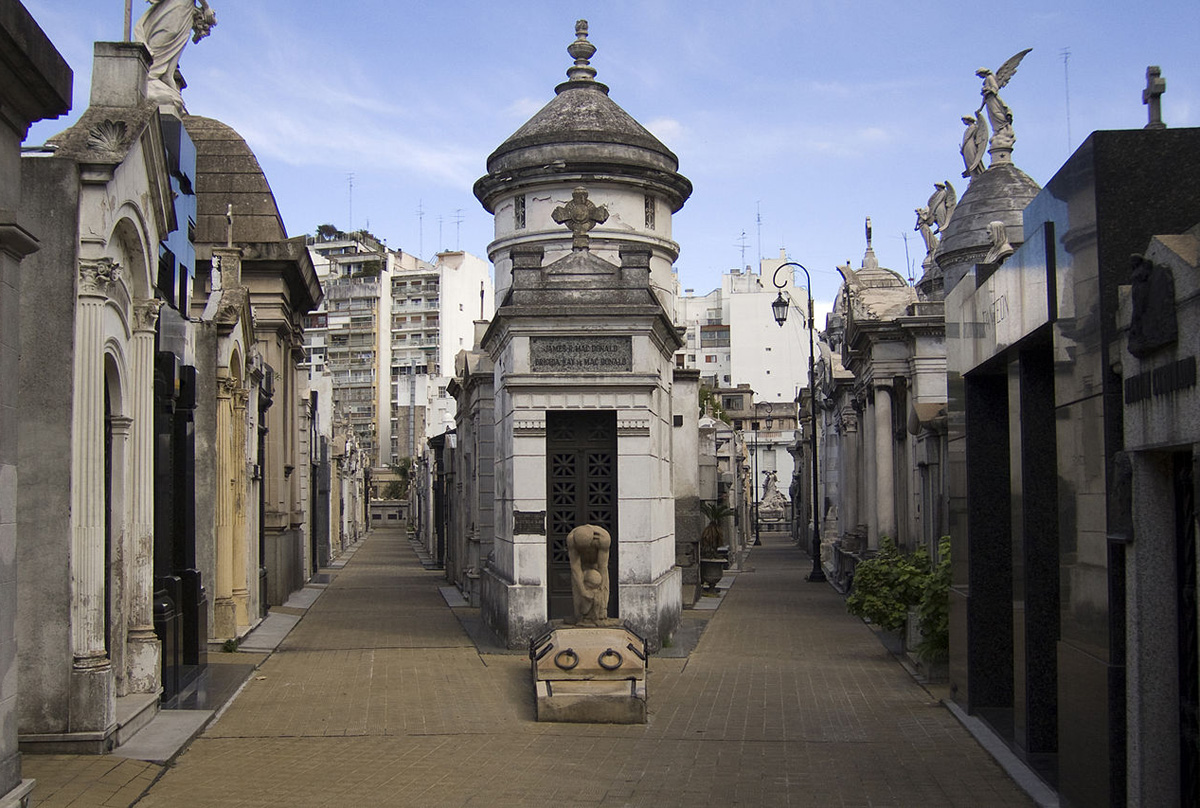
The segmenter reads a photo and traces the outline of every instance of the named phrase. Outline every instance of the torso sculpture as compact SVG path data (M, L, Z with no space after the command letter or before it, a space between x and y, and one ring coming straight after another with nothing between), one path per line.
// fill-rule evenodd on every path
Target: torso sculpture
M608 564L611 547L611 536L604 528L594 525L582 525L573 529L567 536L567 546L571 575L575 625L596 626L610 625L616 622L608 618L609 584Z

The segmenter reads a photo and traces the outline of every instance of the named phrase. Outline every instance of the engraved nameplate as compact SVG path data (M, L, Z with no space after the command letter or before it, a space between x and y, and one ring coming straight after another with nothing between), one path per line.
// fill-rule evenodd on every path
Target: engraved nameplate
M514 535L545 535L545 511L528 512L514 511Z
M530 337L530 365L533 372L549 373L556 372L630 372L632 368L632 339L628 336L564 337Z

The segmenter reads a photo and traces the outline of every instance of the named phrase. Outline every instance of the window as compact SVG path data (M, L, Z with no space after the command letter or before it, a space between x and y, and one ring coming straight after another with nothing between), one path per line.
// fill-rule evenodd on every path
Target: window
M716 363L717 359L717 355L705 355L705 363Z
M743 398L739 395L725 395L722 400L722 407L727 410L741 410L743 406Z
M647 230L655 230L656 209L654 197L647 193L644 198L645 218L645 226Z
M526 228L526 197L522 194L514 198L514 228L519 230Z

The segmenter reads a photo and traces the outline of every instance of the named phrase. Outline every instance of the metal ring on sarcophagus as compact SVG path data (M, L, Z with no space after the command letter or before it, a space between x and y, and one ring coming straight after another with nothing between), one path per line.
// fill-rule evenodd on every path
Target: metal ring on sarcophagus
M575 668L579 662L579 656L572 648L567 648L555 655L554 660L555 665L561 669L569 671ZM565 663L564 658L570 658Z
M623 663L623 657L619 652L611 648L608 648L598 656L597 663L606 670L611 671L618 669ZM615 658L615 662L610 661Z

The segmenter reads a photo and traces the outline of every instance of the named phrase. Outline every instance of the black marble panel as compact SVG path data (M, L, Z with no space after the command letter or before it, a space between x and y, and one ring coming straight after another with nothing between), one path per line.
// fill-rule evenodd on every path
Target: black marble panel
M1012 548L1007 378L1004 374L978 373L965 379L966 407L966 448L968 513L967 532L970 537L968 627L969 712L990 708L1011 708L1013 695Z
M1042 754L1057 751L1057 642L1059 635L1059 569L1056 424L1055 419L1051 345L1046 341L1040 346L1020 352L1018 380L1019 422L1021 454L1022 499L1021 520L1014 550L1014 595L1020 590L1024 620L1023 643L1019 650L1021 665L1014 673L1023 680L1024 704L1015 705L1017 732L1014 741L1028 752Z

